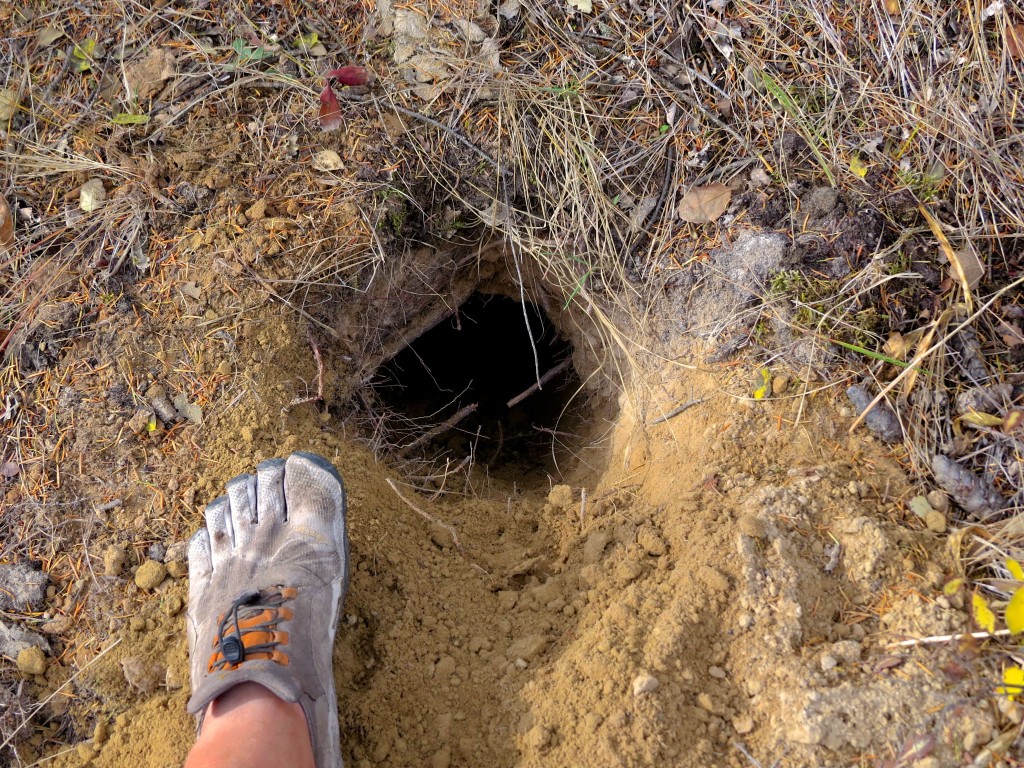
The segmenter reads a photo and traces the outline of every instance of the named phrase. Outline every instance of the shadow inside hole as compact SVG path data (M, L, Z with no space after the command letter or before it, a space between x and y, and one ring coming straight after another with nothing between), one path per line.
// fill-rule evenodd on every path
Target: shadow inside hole
M537 306L500 295L477 293L470 297L456 313L425 333L378 370L374 388L384 407L406 422L394 429L400 445L407 445L436 425L444 422L472 403L478 407L472 413L419 449L428 458L450 457L457 461L473 452L475 463L487 465L491 471L514 465L519 471L553 471L552 441L572 443L586 407L572 400L581 382L571 362L572 347ZM508 404L536 384L538 368L541 376L564 363L559 373L518 403Z

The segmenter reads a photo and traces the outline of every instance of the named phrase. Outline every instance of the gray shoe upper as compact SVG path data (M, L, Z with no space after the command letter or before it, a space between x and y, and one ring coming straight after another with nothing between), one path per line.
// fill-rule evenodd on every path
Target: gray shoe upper
M190 654L192 692L187 711L197 716L200 730L207 706L219 695L241 682L257 682L288 702L298 702L307 716L317 768L342 767L332 657L338 615L347 592L349 552L344 484L334 467L320 456L296 452L287 458L261 462L255 475L242 475L228 482L227 492L206 507L206 526L191 539L189 551L190 588L187 625Z

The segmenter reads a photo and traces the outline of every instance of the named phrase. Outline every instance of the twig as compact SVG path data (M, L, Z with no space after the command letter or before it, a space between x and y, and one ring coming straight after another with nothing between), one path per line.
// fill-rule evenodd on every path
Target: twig
M423 434L411 443L399 449L397 453L397 457L403 457L413 450L425 444L435 437L454 427L458 423L471 414L477 409L478 404L474 403L465 407L445 421L437 425Z
M458 536L453 526L443 522L418 507L401 493L393 480L388 478L387 483L403 502L424 519L429 522L440 527L448 532L456 549L470 565L485 575L490 575L487 571L475 563L471 561Z
M535 392L541 390L544 385L548 383L567 368L571 363L571 358L567 358L548 371L536 382L527 389L507 402L507 407L511 409Z
M911 647L921 645L927 645L943 643L967 638L982 639L996 638L1009 636L1011 633L1009 629L1003 629L992 633L980 631L979 632L943 635L932 636L902 641L890 644L888 647Z
M580 528L582 532L585 522L585 518L587 497L587 493L586 488L581 488L581 494L580 513L579 517L580 521Z
M323 400L323 378L324 368L320 351L312 333L307 328L307 337L311 345L317 366L317 395L304 398L295 398L281 410L286 413L295 406L311 402L318 402Z
M705 402L707 398L695 398L689 400L678 406L666 414L653 420L648 423L648 427L663 423L679 415L694 406Z

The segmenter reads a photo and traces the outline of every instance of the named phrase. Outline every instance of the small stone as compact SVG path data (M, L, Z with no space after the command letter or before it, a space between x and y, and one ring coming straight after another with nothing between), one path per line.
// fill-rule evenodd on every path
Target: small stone
M787 391L791 381L789 375L785 374L778 374L773 378L772 385L772 390L775 396L779 396L783 394Z
M646 673L642 673L633 680L632 687L633 695L638 696L656 690L659 686L659 681L654 677Z
M949 498L943 491L937 489L931 491L927 494L926 498L931 507L946 514L950 509Z
M748 630L753 624L753 617L751 613L747 612L742 612L737 619L737 624L740 630Z
M862 653L862 646L857 642L853 640L843 640L833 644L831 648L832 655L846 663L854 663L860 661Z
M127 428L134 434L143 434L149 431L149 426L155 417L154 410L143 407L138 409L126 424Z
M940 534L946 532L947 523L946 516L943 512L933 509L925 517L925 523L928 530Z
M47 660L43 651L37 647L30 647L22 650L18 653L17 660L17 667L20 672L27 676L35 676L44 674L47 666Z
M179 579L182 578L188 574L188 565L184 562L177 560L167 562L166 566L168 575L175 579Z
M728 676L725 670L717 666L710 666L708 670L708 674L712 677L718 679L724 679Z
M105 743L109 737L109 726L106 720L101 719L96 724L94 729L93 740L96 745L99 746Z
M600 725L603 719L599 714L592 712L587 712L583 719L584 726L591 733L595 732Z
M147 590L152 590L161 584L167 574L167 567L162 563L152 560L147 560L140 566L135 575L135 582L140 589Z
M649 526L644 526L638 531L637 538L638 543L649 556L656 557L663 555L667 552L667 546L664 540L657 530Z
M166 669L162 664L145 660L141 657L133 656L122 659L121 664L123 676L129 685L144 694L151 694L166 680Z
M820 659L820 664L822 671L826 672L835 668L838 664L836 657L830 654L823 654Z
M714 702L711 698L709 694L705 692L700 692L697 697L697 704L702 709L713 714L717 714L717 708Z
M447 549L453 546L453 542L452 537L449 531L439 525L432 525L430 532L431 541L438 547L442 549Z
M334 150L327 149L319 151L313 155L312 160L313 167L317 170L323 172L330 172L337 171L344 168L344 163L340 155Z
M745 735L751 732L754 727L754 721L750 715L736 715L731 720L734 729L738 735Z

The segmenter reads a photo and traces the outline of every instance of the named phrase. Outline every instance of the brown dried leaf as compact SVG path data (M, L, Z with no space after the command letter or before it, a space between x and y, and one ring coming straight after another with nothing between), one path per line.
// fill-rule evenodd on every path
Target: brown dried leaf
M1017 59L1024 58L1024 24L1007 25L1004 31L1006 50L1009 57Z
M1000 321L997 329L1002 339L1007 346L1012 348L1024 343L1024 332L1017 323L1009 323L1005 321Z
M14 234L14 221L13 214L5 198L0 195L0 249L9 249L13 247L15 241Z
M691 189L684 195L678 206L678 214L683 221L694 223L709 223L715 221L725 213L731 200L731 189L720 182Z

